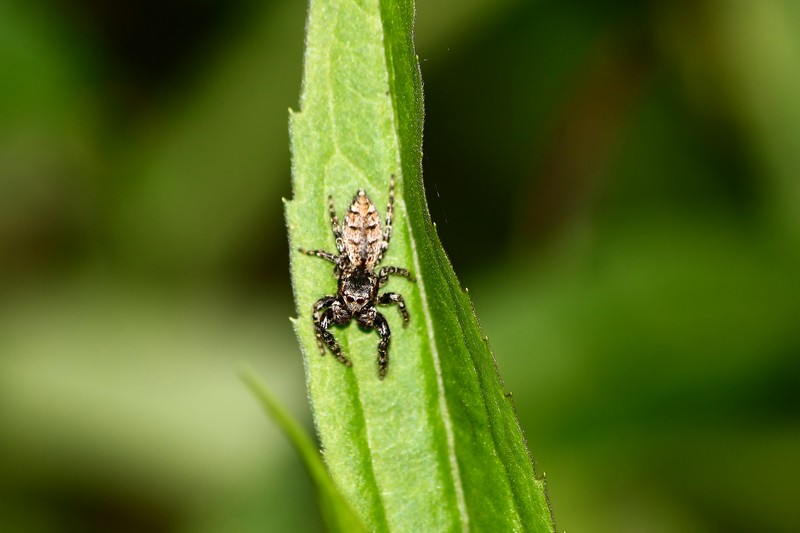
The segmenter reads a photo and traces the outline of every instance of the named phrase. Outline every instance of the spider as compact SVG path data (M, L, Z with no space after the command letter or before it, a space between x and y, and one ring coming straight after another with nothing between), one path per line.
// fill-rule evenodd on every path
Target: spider
M387 373L391 335L388 323L383 314L377 311L376 306L396 304L403 319L403 327L408 325L409 317L403 297L399 293L388 292L378 295L378 289L386 284L390 275L402 276L413 282L414 276L406 269L392 266L384 266L376 270L388 247L391 236L395 181L393 174L390 179L385 228L381 231L379 216L375 207L363 189L358 190L341 225L337 219L332 196L328 197L331 226L339 255L320 250L299 249L303 253L321 258L334 263L334 273L338 279L337 294L321 297L313 306L313 319L317 342L322 356L326 354L326 346L340 362L349 367L352 362L343 354L340 346L328 328L332 325L346 326L353 318L366 330L376 329L380 337L378 348L378 378L383 379Z

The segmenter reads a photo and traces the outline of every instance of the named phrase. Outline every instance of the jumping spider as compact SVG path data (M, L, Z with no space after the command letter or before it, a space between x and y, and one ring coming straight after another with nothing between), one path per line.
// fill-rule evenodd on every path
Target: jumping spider
M389 195L385 227L381 232L379 216L374 205L362 188L358 190L341 225L336 216L332 196L328 197L331 225L339 255L320 250L299 250L305 254L322 258L335 264L334 273L338 279L337 295L321 297L313 306L313 319L318 347L324 357L326 345L341 363L351 367L351 362L342 352L341 348L328 328L333 324L345 327L353 318L366 330L376 329L380 337L378 348L378 377L383 380L387 372L391 334L386 318L376 310L376 305L396 304L402 316L404 328L408 325L409 317L403 297L399 293L388 292L378 295L378 289L388 283L388 275L400 275L414 282L412 274L404 268L385 266L376 271L388 247L391 236L395 181L393 174L390 179Z

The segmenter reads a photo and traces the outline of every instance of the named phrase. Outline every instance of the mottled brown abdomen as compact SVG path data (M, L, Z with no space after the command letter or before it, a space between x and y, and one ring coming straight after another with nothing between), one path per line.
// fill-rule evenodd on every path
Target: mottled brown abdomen
M354 199L343 221L342 233L345 245L345 253L353 266L361 265L369 269L374 268L380 256L383 238L379 217L374 205L363 189L360 189Z

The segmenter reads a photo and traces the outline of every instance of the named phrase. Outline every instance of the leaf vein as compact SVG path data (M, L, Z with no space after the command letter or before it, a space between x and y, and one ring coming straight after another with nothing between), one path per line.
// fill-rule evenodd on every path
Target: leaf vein
M445 397L445 391L438 348L436 342L431 314L426 291L415 240L407 216L405 222L408 234L408 238L411 248L415 271L419 273L417 280L418 288L423 305L422 306L436 377L437 388L439 392L439 408L444 426L447 440L447 453L453 480L459 512L463 529L465 532L469 531L469 517L462 482L455 451L455 440L452 422Z

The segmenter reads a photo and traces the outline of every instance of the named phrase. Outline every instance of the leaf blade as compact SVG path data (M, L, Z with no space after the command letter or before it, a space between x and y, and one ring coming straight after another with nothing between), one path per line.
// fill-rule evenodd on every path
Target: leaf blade
M313 442L300 426L272 395L253 371L248 368L240 372L241 378L259 401L266 412L278 425L296 449L316 487L323 517L330 531L338 531L344 533L367 531L358 517L333 483L321 459Z
M447 317L453 309L458 319L457 330L442 336L436 341L444 345L442 353L447 353L447 339L468 339L466 354L474 354L472 364L481 370L474 375L479 378L479 390L472 389L497 413L499 424L491 424L490 418L486 421L501 460L497 480L506 474L514 512L506 514L511 508L502 512L507 516L516 515L520 518L509 526L538 531L552 531L555 527L543 479L538 480L526 442L512 405L508 403L494 358L483 336L466 291L462 291L451 265L437 236L428 211L421 176L421 148L422 115L421 78L417 58L410 53L403 53L403 49L412 49L413 1L397 2L384 0L381 4L386 32L390 40L387 63L393 73L395 101L398 108L398 138L411 140L401 147L403 161L410 175L416 171L415 179L409 179L409 220L420 244L418 254L435 265L429 277L441 274L440 283L431 283L434 287L446 285L449 293L435 295L430 301L432 312L439 317ZM442 383L444 396L449 399L450 411L458 411L464 401L455 401L467 380L456 378L459 368L446 364L459 358L444 358L443 376L451 376ZM482 476L470 477L481 472L465 468L463 484L468 509L479 509L485 498ZM458 461L465 465L471 464L470 454L464 454ZM479 529L497 527L497 522L478 524ZM486 450L478 450L477 457L484 457L478 464L485 464ZM459 444L470 442L471 435L462 435ZM495 395L480 393L495 388ZM449 302L459 302L453 307L448 306ZM392 29L393 22L401 27ZM400 16L392 16L393 11Z
M422 106L421 80L412 42L413 2L407 1L311 2L301 112L291 115L294 197L285 207L290 230L292 276L300 320L295 329L304 351L308 388L330 472L372 531L553 530L542 483L536 480L520 428L503 392L489 348L483 340L468 298L460 288L428 214L421 178ZM329 191L341 211L357 188L365 187L380 211L388 195L388 178L397 175L394 234L384 263L414 269L418 284L393 280L387 289L403 292L412 320L404 330L390 308L386 314L393 330L389 376L382 382L375 377L376 335L354 326L331 329L354 363L348 369L329 356L319 358L309 313L316 298L336 292L336 281L321 261L298 254L297 247L333 249L325 197Z

